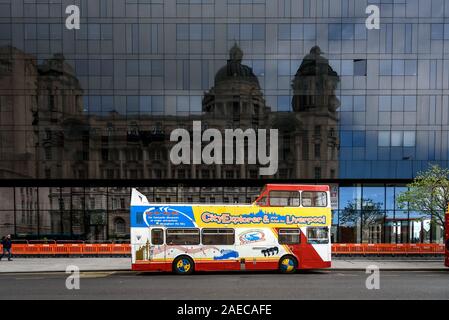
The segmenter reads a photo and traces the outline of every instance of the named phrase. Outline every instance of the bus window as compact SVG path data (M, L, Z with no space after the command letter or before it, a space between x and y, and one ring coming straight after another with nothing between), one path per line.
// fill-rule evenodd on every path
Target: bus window
M199 245L200 243L200 234L199 229L167 229L166 232L166 241L167 245Z
M328 227L308 227L307 232L308 243L313 244L326 244L329 242Z
M278 238L279 244L284 245L288 245L299 244L300 242L300 229L280 229L279 232L279 236Z
M296 191L271 191L270 194L270 206L277 207L299 207L300 203L300 193Z
M151 232L151 243L154 245L161 245L164 243L163 234L163 230L161 229L152 229Z
M202 229L202 244L205 245L233 245L235 237L234 233L235 233L234 229Z
M327 205L327 196L326 192L317 192L305 191L301 193L302 201L302 206L307 207L326 207Z

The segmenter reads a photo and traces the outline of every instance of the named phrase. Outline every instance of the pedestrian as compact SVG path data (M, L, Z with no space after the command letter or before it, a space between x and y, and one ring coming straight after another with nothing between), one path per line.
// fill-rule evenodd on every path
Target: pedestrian
M7 237L3 237L1 243L3 247L3 252L1 256L0 255L0 260L3 258L6 253L8 253L8 261L12 261L11 254L11 245L12 247L11 236L9 235L5 236Z

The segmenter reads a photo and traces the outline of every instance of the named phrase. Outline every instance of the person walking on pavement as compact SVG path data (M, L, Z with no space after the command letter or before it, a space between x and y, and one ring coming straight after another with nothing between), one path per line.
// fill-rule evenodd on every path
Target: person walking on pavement
M12 261L11 254L11 245L12 247L11 236L9 235L5 236L7 237L3 237L1 243L3 247L3 252L1 256L0 255L0 260L3 258L6 253L8 253L8 261Z

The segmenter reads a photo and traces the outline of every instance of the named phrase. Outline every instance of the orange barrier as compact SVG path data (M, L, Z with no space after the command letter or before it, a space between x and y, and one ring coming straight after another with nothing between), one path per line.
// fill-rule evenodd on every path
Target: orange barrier
M374 255L378 254L379 250L378 246L374 244L364 244L363 246L364 250L364 254ZM338 247L338 245L334 245L336 244L332 245Z
M332 253L335 255L437 255L444 254L444 245L440 244L332 244Z
M41 244L30 243L26 244L20 243L13 243L11 252L15 255L50 255L55 256L68 255L129 255L131 252L131 245L126 243L122 244L113 244L67 243L58 243L53 242L49 243ZM445 251L444 244L332 244L332 254L337 255L443 255ZM3 248L0 244L0 250Z
M112 253L112 246L109 244L102 244L98 245L93 245L96 246L97 252L98 254L107 255L107 254L111 255Z
M130 244L113 244L112 247L112 254L116 254L120 255L129 254L131 249L131 248Z
M62 244L57 244L53 245L53 250L55 255L68 255L70 247L68 245Z
M64 246L68 248L69 255L82 255L83 253L83 245L81 244L65 244Z
M96 254L97 252L97 247L92 244L86 244L84 245L83 246L83 254Z
M62 244L60 243L38 244L31 243L25 244L17 244L13 243L12 250L13 255L49 255L53 256L70 255L129 255L131 251L129 244L102 244L66 243ZM0 244L0 250L2 250L2 246Z

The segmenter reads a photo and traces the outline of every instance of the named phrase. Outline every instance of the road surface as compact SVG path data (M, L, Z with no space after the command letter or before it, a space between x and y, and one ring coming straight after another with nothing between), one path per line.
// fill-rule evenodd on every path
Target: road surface
M189 276L178 276L170 274L148 274L128 272L88 272L80 274L80 290L70 290L66 289L66 273L7 274L0 274L0 299L165 299L216 299L220 300L283 299L449 299L449 271L380 271L380 290L367 290L365 283L368 276L364 271L348 271L329 270L325 271L303 272L291 275L284 275L276 273L206 273Z

